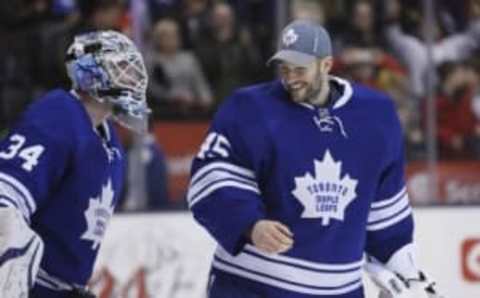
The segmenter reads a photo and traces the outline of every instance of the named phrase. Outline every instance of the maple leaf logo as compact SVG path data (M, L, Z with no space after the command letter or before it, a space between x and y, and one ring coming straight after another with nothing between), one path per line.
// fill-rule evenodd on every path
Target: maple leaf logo
M335 162L327 149L322 161L314 160L315 176L307 172L302 177L295 177L295 189L291 192L300 202L303 206L304 210L301 216L303 218L322 218L322 225L328 225L331 218L343 221L344 219L345 210L348 206L356 197L356 187L359 181L351 178L348 174L341 178L341 172L342 162Z
M81 239L93 241L92 248L93 250L97 249L102 239L106 229L108 223L113 213L114 209L114 202L113 204L114 194L111 181L110 179L106 185L102 187L101 194L97 197L90 198L89 203L89 207L84 213L86 219L87 225L87 229L81 237Z
M298 38L298 34L292 29L289 29L283 36L282 40L283 42L286 46L290 46L290 45L295 43L296 42Z

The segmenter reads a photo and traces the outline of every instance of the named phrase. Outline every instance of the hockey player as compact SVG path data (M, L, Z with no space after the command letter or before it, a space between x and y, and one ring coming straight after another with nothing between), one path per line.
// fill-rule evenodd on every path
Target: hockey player
M124 177L123 153L110 119L140 131L145 129L148 110L145 97L147 78L143 59L131 40L116 31L99 31L78 35L67 51L66 66L73 85L72 90L53 90L34 102L24 113L18 122L0 144L0 297L67 298L94 297L84 289L91 275L101 241L121 190Z
M383 94L328 74L332 66L331 40L324 28L307 21L294 21L283 30L279 43L279 50L269 61L278 63L280 80L243 88L234 92L226 101L215 116L208 134L193 163L187 200L196 220L207 229L219 244L214 256L209 287L209 298L298 298L317 297L364 298L361 276L364 252L374 260L378 270L370 270L383 290L384 297L438 297L431 283L424 279L413 259L413 221L404 179L404 166L401 128L392 101ZM389 284L392 276L397 283L395 289ZM424 296L412 296L414 291Z

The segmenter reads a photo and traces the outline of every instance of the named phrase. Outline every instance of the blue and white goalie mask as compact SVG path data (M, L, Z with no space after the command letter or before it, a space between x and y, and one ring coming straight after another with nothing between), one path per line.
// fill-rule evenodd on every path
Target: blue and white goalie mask
M146 102L146 92L148 77L142 56L132 41L121 33L113 31L98 31L78 35L68 49L66 59L67 72L73 84L73 89L84 92L100 102L106 102L113 105L113 116L116 121L129 128L139 132L146 132L148 116L150 112Z

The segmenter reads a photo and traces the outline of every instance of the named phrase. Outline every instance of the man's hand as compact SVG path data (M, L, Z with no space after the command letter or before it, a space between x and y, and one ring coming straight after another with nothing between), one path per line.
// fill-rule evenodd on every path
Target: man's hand
M292 247L293 243L293 235L289 228L281 223L276 221L268 220L259 220L254 226L250 234L251 240L255 247L264 252L273 254L274 253L280 253L284 252L288 250Z

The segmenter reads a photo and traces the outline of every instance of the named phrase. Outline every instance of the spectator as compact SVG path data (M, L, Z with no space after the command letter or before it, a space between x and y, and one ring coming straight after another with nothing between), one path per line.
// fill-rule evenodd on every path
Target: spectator
M451 1L452 0L440 0L435 3L436 5L436 10L439 11L439 15L442 22L448 33L451 34L454 32L463 31L467 29L470 24L471 20L477 18L480 14L480 2L477 0Z
M56 16L68 16L74 13L76 9L76 5L77 5L75 0L50 0L51 2L51 6L52 14Z
M79 16L71 22L62 23L54 22L48 24L43 27L37 48L38 62L39 66L37 78L37 83L43 89L48 89L59 85L64 88L69 88L69 81L64 66L64 53L76 34L87 31L102 30L116 30L120 31L122 18L125 10L122 0L97 0L95 1L78 1L77 5L78 7Z
M425 96L425 80L428 69L428 51L424 39L426 33L426 24L423 19L417 27L418 31L416 36L405 33L402 29L399 22L401 10L398 0L388 0L386 11L387 11L386 18L389 21L385 31L387 41L394 51L404 64L408 71L413 95L418 98ZM431 31L435 34L433 49L433 62L436 66L449 61L460 61L470 57L475 49L479 48L480 32L480 21L474 18L467 31L440 38L439 31L435 26Z
M163 18L172 17L176 15L179 8L179 0L146 0L146 6L148 9L148 13L147 17L149 18L152 23L154 23Z
M167 209L173 207L169 199L167 187L168 183L166 162L164 154L160 146L150 134L140 135L118 126L121 141L125 149L127 164L125 187L120 200L119 209L122 211L149 211Z
M273 54L274 48L274 35L277 13L278 1L274 0L228 0L228 3L234 8L237 18L243 25L247 26L257 47L260 51L262 57L262 61L266 61ZM270 80L273 76L273 71L270 69L264 69L261 74L266 78L263 80Z
M323 25L326 21L326 16L323 1L314 1L304 0L302 1L296 1L292 2L292 8L291 6L292 14L292 19L307 19Z
M439 91L436 101L437 115L437 125L438 129L437 133L440 159L466 159L479 158L475 155L475 151L478 146L480 139L479 129L480 123L473 110L473 99L474 93L479 85L479 78L477 73L468 65L457 63L445 63L439 69L440 78Z
M35 84L34 86L36 66L35 51L31 50L38 46L37 41L38 34L37 30L45 20L48 15L48 4L47 0L37 0L33 1L0 1L0 102L0 131L2 132L14 122L18 116L31 101L34 96Z
M208 30L209 19L211 11L211 4L209 0L181 0L180 11L178 17L180 24L183 44L186 49L190 49L194 48L207 32Z
M214 97L217 105L235 88L258 80L261 75L260 67L262 64L258 50L252 43L250 34L245 28L238 28L234 14L230 5L223 3L217 3L213 8L209 35L199 42L196 52L206 73L206 75L214 91Z
M395 58L379 49L373 50L369 48L350 47L345 49L340 55L336 65L337 72L353 81L361 83L389 94L395 102L404 133L406 155L409 160L420 159L424 157L424 137L420 125L419 115L417 108L409 98L409 92L407 79L405 71L395 59Z
M152 49L147 56L147 68L150 68L151 78L149 92L151 98L154 102L153 106L155 110L169 114L184 116L191 116L197 114L203 114L210 109L212 102L212 94L198 62L195 56L190 52L182 50L181 42L178 25L173 19L162 19L155 24L153 31Z
M376 16L372 1L364 0L358 0L354 2L348 17L348 26L346 26L346 30L335 39L334 46L339 50L345 47L352 46L368 48L377 48L382 46L383 42L380 35L375 28L375 24Z

